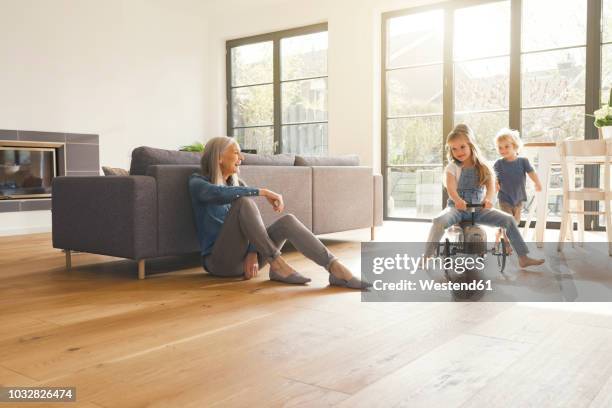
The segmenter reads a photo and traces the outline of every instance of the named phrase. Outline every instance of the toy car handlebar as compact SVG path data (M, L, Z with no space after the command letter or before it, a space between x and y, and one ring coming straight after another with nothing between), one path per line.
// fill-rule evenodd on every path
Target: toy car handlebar
M482 208L485 206L481 203L475 204L471 204L469 203L465 205L467 206L465 207L470 208Z

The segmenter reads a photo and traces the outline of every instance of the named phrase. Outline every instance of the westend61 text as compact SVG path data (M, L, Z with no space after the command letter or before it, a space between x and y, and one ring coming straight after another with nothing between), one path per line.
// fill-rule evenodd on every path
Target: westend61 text
M374 290L379 291L414 291L418 290L427 291L493 291L491 280L478 280L467 282L437 282L433 280L419 280L418 283L414 281L404 280L397 282L385 282L382 280L375 280L373 283Z

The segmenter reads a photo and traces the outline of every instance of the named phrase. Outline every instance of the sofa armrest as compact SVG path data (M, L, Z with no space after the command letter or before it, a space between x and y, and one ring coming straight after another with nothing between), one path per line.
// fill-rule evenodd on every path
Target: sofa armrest
M373 214L374 200L373 194L374 186L371 168L362 166L313 166L312 170L313 174L313 233L321 234L373 227Z
M157 255L157 216L156 187L154 178L143 176L122 176L98 177L55 177L52 187L52 238L54 247L139 260Z
M374 204L373 225L376 226L381 226L383 223L383 219L384 215L383 211L383 193L383 178L381 174L374 174L373 178L374 186L374 196L373 200Z
M153 165L148 167L147 174L155 179L157 188L157 197L158 221L157 225L158 247L159 256L181 255L186 253L201 252L198 240L188 184L189 176L194 173L200 171L200 167L196 165Z

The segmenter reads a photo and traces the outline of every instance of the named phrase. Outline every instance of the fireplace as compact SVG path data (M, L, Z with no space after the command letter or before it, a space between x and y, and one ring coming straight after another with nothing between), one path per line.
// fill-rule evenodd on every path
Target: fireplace
M18 143L15 145L0 145L0 199L24 199L43 198L51 196L51 186L53 178L58 175L57 147L54 145Z
M38 131L0 129L0 213L13 212L51 210L51 194L52 181L54 177L69 176L99 176L99 136L95 134L50 132Z

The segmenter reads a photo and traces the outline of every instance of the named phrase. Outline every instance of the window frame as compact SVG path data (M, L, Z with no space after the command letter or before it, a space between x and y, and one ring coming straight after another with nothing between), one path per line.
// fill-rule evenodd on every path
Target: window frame
M504 0L457 0L390 11L382 14L381 25L381 170L383 177L383 220L431 222L430 218L417 218L391 217L388 213L388 170L402 166L388 164L388 135L387 122L389 118L387 102L387 89L386 76L389 69L387 65L387 29L388 21L393 18L436 10L442 10L444 15L443 64L442 90L443 94L442 131L439 142L444 146L445 136L452 130L455 116L454 97L454 64L453 53L454 11L461 8L499 2ZM585 113L590 113L599 108L600 104L601 76L601 28L602 0L585 0L587 4L586 36L585 99L584 103ZM510 28L509 113L509 127L522 130L521 118L523 109L521 99L522 81L521 64L524 53L521 48L522 0L509 0L510 4ZM599 182L599 172L596 165L585 166L585 186L597 186ZM591 117L585 116L584 125L585 139L598 139L598 134ZM442 149L441 163L443 168L448 163L444 149ZM547 228L559 228L559 222L547 222ZM442 208L444 208L448 194L443 188Z
M285 82L294 82L300 80L304 80L322 78L326 78L329 90L328 71L325 76L320 76L288 80L284 81L281 78L281 65L280 44L283 39L304 35L324 32L328 31L328 23L326 22L306 26L263 34L240 38L226 41L226 131L228 136L234 137L232 94L232 89L236 88L252 86L260 84L247 85L232 87L232 67L231 52L232 48L261 42L272 41L273 48L272 67L273 71L272 76L273 96L273 145L272 149L274 154L282 153L283 149L282 142L282 106L281 85ZM242 126L237 128L247 128L270 127L270 125L257 126ZM329 115L328 120L324 121L310 122L302 122L299 124L324 123L328 123Z

